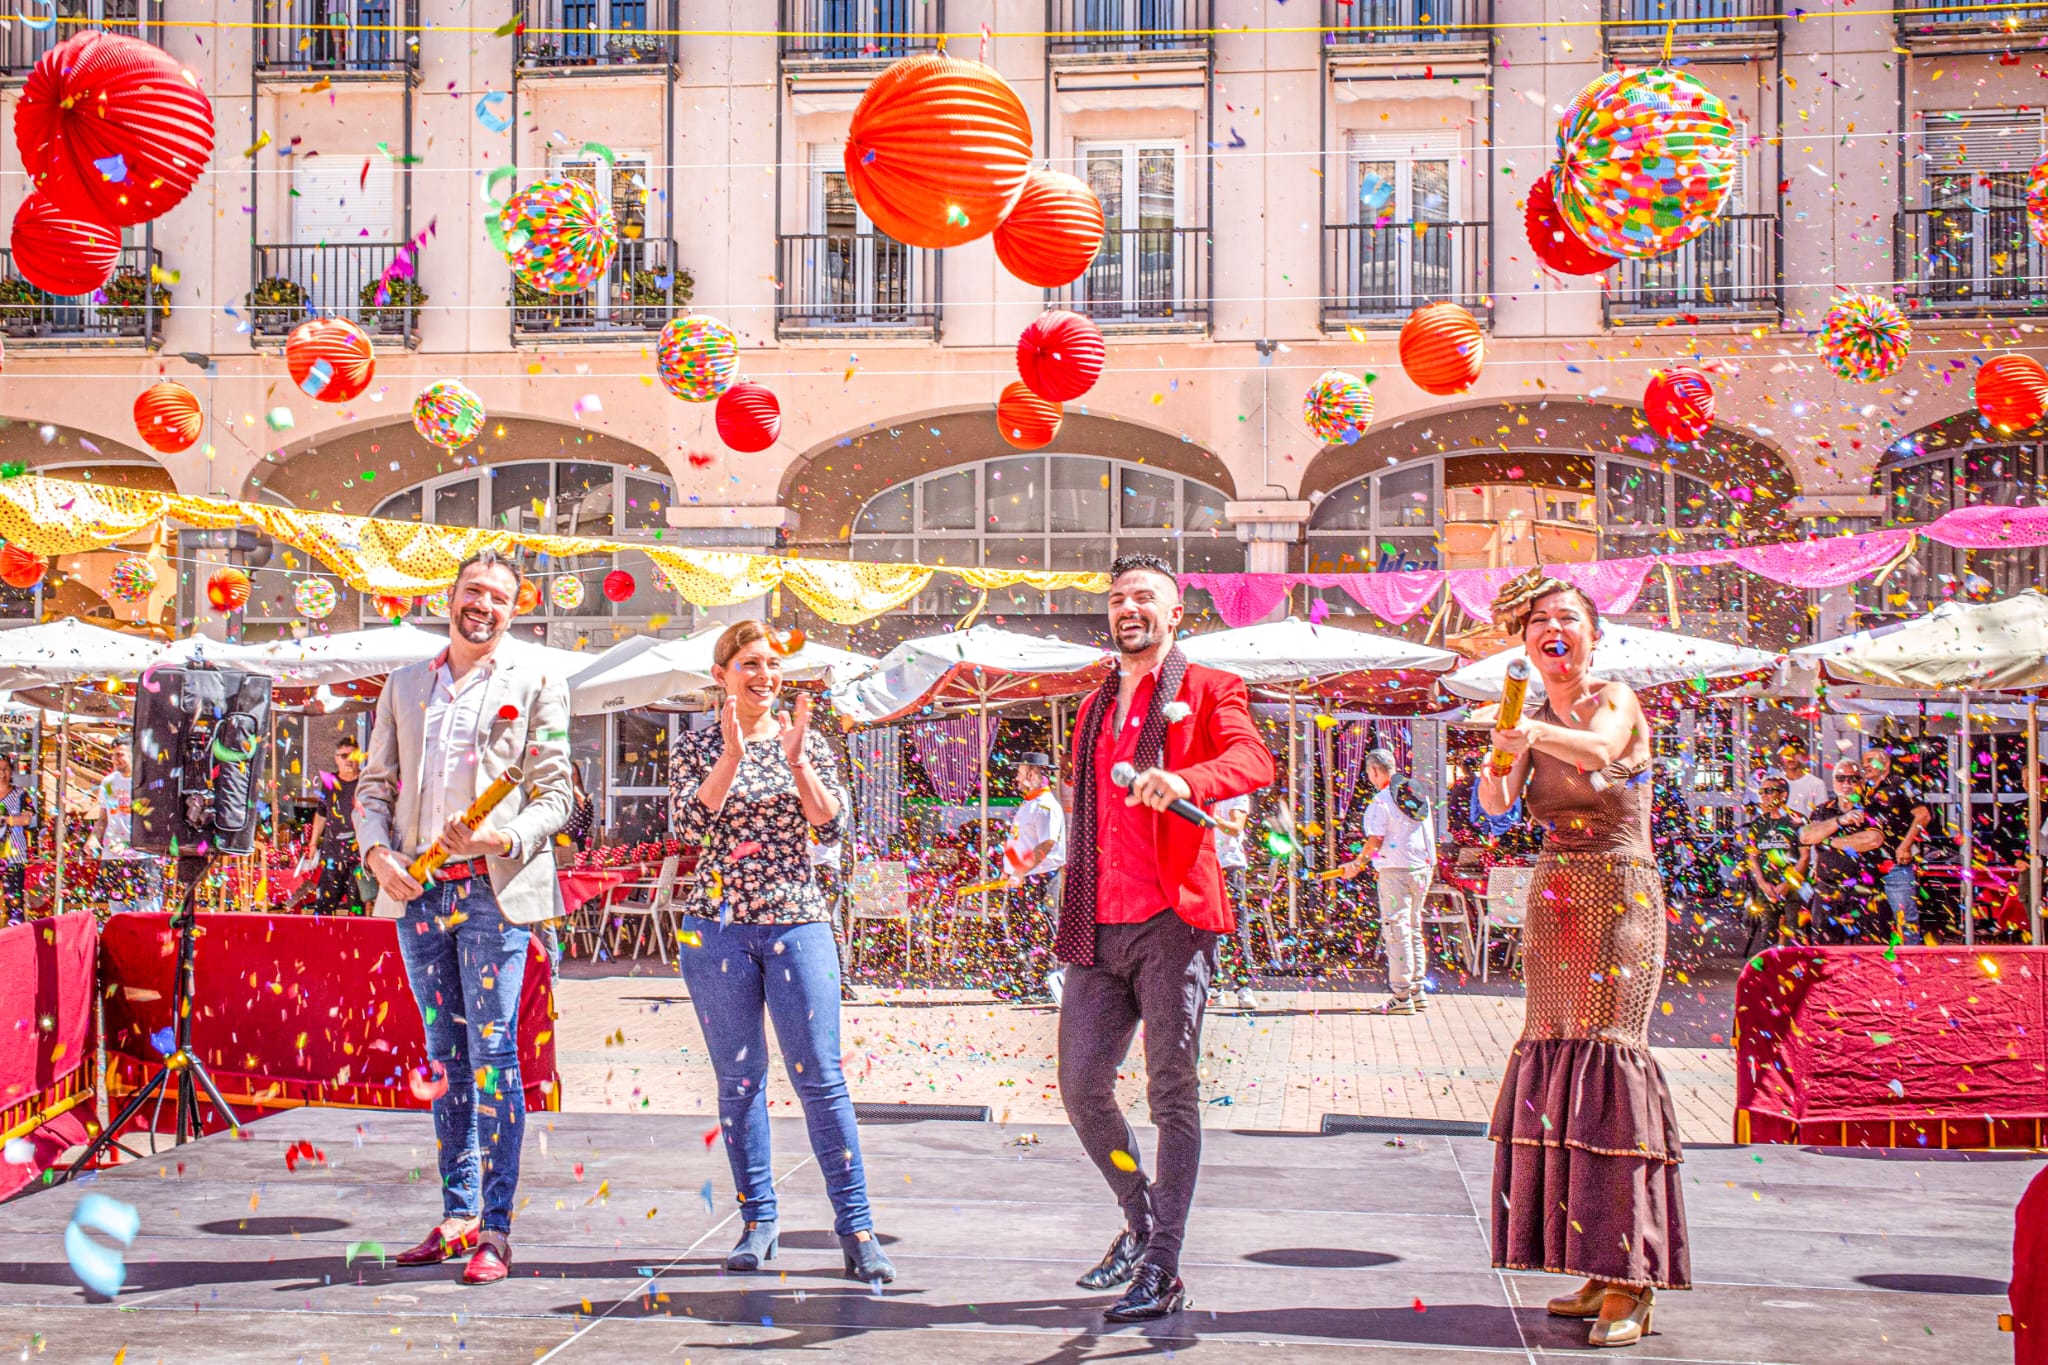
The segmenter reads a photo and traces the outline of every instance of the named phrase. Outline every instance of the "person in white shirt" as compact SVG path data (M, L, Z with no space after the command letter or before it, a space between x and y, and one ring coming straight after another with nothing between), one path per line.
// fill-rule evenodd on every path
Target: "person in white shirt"
M162 910L164 880L162 860L132 847L133 787L130 750L126 744L116 744L112 750L113 768L99 784L96 792L97 815L88 850L102 860L102 881L106 884L109 913L127 910L150 914Z
M1808 755L1801 745L1794 743L1783 747L1779 754L1781 766L1788 785L1787 809L1803 820L1809 819L1816 808L1831 799L1825 783L1808 769Z
M1420 912L1434 876L1436 853L1433 813L1426 799L1396 775L1394 755L1386 749L1374 749L1364 759L1365 774L1377 791L1362 820L1364 837L1359 855L1340 870L1347 880L1359 874L1369 860L1375 870L1383 950L1385 954L1392 1000L1379 1010L1384 1014L1414 1014L1428 1007L1424 987L1427 964Z
M1025 945L1019 967L1020 981L1035 981L1038 973L1028 963L1041 950L1035 945L1041 940L1050 948L1052 925L1048 908L1051 887L1066 858L1066 816L1050 786L1052 759L1043 752L1026 752L1017 760L1016 779L1022 800L1013 818L1010 834L1002 848L1003 875L1010 885L1010 909L1019 920ZM1034 988L1027 993L1034 998L1054 998L1053 982L1047 982L1043 996Z
M1256 1009L1257 1002L1251 986L1252 936L1253 925L1247 901L1248 862L1245 845L1245 836L1252 809L1252 797L1248 794L1224 799L1211 806L1208 811L1219 823L1214 836L1219 865L1224 873L1226 889L1238 927L1237 1003L1244 1010ZM1222 991L1212 988L1211 1005L1222 1004Z

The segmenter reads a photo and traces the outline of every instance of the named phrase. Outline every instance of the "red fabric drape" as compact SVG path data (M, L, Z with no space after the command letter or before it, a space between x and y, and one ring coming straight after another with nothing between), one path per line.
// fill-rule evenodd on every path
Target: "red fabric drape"
M0 1161L0 1199L34 1181L83 1130L83 1118L90 1113L91 1067L94 1055L93 1008L96 925L91 913L78 913L0 929L0 982L6 982L8 1027L0 1030L0 1135L27 1139L34 1154L26 1163Z

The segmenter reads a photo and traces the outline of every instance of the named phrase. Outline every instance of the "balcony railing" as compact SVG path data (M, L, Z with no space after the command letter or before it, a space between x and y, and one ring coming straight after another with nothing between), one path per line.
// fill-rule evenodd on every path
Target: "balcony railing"
M1900 296L1909 306L1950 315L2048 310L2048 255L2032 237L2024 204L1984 208L1967 205L1949 208L1907 210L1898 214L1895 247Z
M826 62L886 61L937 48L937 36L944 31L944 0L781 0L781 54L784 60Z
M824 233L784 235L780 240L778 331L863 331L936 332L939 313L939 253L912 247L878 233Z
M1102 326L1131 328L1201 326L1210 321L1207 272L1208 230L1199 226L1167 229L1126 229L1107 233L1094 261L1077 280L1057 291L1060 306L1085 315Z
M1639 52L1653 48L1660 55L1668 41L1675 54L1774 42L1785 6L1778 0L1604 0L1605 38L1609 51Z
M413 277L385 278L401 249L399 244L287 244L256 247L255 286L246 302L248 320L256 336L281 337L311 316L334 316L350 320L372 335L415 340L424 294ZM385 299L377 302L381 283Z
M116 342L124 338L153 349L160 340L171 296L168 287L155 281L153 268L162 266L162 252L144 246L123 248L114 274L101 290L82 296L52 296L30 284L15 268L11 250L0 249L0 332L11 338L55 341Z
M1492 14L1492 0L1323 0L1324 42L1331 47L1385 47L1485 43Z
M675 0L520 0L524 29L519 36L519 66L525 71L625 71L637 67L662 67L675 62L677 18Z
M1625 260L1613 271L1605 305L1609 321L1679 317L1709 318L1778 316L1781 302L1777 269L1780 221L1776 214L1727 215L1713 221L1704 232L1674 250L1654 258Z
M258 16L268 26L258 30L257 64L263 72L398 73L417 67L418 0L264 0Z
M1326 252L1323 321L1332 325L1400 322L1419 305L1452 301L1483 317L1490 308L1485 252L1487 224L1472 222L1412 222L1406 223L1324 225L1323 234Z
M55 15L62 21L42 30L33 29L18 15L0 29L0 74L25 75L45 52L83 29L102 29L155 42L159 36L140 5L142 0L56 0ZM38 6L26 6L23 13L48 14Z
M1937 46L1947 42L2007 38L2017 33L2037 34L2048 25L2048 4L2006 8L1995 7L1973 10L1965 6L1941 5L1938 0L1907 0L1898 7L1897 29L1910 47L1925 44Z
M676 243L668 238L641 238L621 241L606 276L590 290L569 294L547 294L514 279L513 326L516 336L543 335L568 340L657 332L673 317L686 310L693 286L689 275L678 273Z
M1211 0L1047 0L1048 56L1053 57L1112 58L1118 56L1178 53L1193 56L1210 50Z

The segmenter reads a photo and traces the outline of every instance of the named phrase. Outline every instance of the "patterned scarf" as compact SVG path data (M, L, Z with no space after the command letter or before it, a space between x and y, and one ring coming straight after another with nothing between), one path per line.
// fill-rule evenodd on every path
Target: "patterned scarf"
M1059 921L1053 951L1059 961L1073 965L1094 965L1096 944L1098 784L1097 749L1106 708L1115 706L1120 678L1115 672L1083 705L1078 719L1074 814ZM1141 727L1135 754L1135 767L1141 772L1161 765L1166 731L1165 706L1179 695L1189 662L1176 644L1164 660Z

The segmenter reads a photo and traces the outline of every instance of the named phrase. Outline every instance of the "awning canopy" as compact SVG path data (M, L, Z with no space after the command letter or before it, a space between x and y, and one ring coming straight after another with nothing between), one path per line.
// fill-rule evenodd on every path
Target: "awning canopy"
M1594 678L1624 682L1637 689L1699 680L1742 676L1772 668L1779 659L1776 654L1699 637L1610 623L1603 626L1589 669ZM1464 667L1445 679L1444 686L1458 696L1475 701L1498 701L1509 661L1527 658L1525 648L1518 646ZM1532 673L1527 705L1534 707L1543 695L1540 674Z
M1100 648L1015 633L979 624L966 630L908 641L894 649L867 672L832 689L833 705L853 724L875 724L897 719L929 706L996 704L1077 694L1098 686L1109 674L1108 656Z
M1918 691L2030 691L2048 687L2048 596L2031 589L2000 601L1973 605L1946 603L1913 620L1810 645L1793 651L1794 660L1816 661L1826 676L1840 683L1860 683Z

